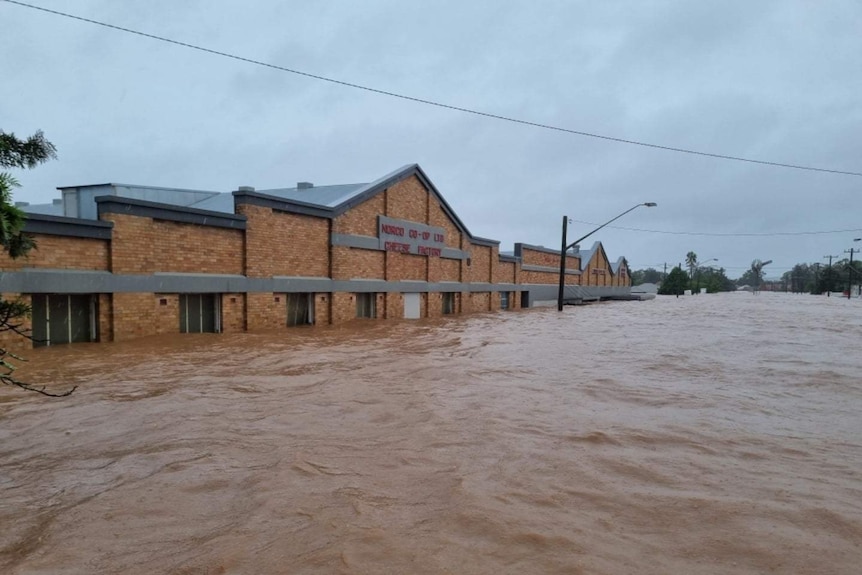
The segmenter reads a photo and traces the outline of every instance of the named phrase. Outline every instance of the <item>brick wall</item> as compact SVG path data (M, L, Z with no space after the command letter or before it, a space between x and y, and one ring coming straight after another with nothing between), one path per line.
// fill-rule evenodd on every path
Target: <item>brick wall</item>
M473 313L490 311L491 300L490 293L486 292L469 293L467 300L469 303L469 310L465 310L465 313L475 312Z
M461 281L461 260L452 260L448 258L429 258L428 265L428 281L437 282L445 281L454 282Z
M113 328L113 294L100 294L97 296L98 330L98 341L103 342L114 341Z
M112 325L113 336L115 341L123 341L151 335L164 332L165 327L161 332L157 331L157 325L156 316L167 318L175 332L179 332L178 307L178 300L177 296L147 293L115 293L112 297L113 304ZM165 299L166 305L160 306L159 299ZM155 312L158 307L164 308L165 311ZM171 314L173 312L173 317L168 318Z
M14 260L8 256L6 252L0 255L0 270L7 271L16 271L25 268L69 269L90 270L109 270L109 241L105 240L37 234L32 234L37 243L36 247L28 255Z
M378 223L377 216L380 214L385 214L385 193L380 193L375 196L335 218L332 223L334 233L366 236L373 237L378 237Z
M494 283L515 283L516 281L515 270L516 272L516 266L515 262L499 261L495 269Z
M245 331L246 327L245 316L246 294L240 293L228 293L222 295L222 331L225 333L237 333Z
M321 293L315 294L314 315L315 313L314 321L315 325L321 326L322 325L326 325L330 323L331 294Z
M427 281L427 268L430 260L438 260L441 258L391 252L385 252L385 280L390 281L412 280Z
M269 208L245 204L237 204L237 213L247 216L245 274L251 277L294 276L317 277L326 277L329 273L329 250L330 224L327 219L275 211Z
M0 347L7 351L14 353L19 353L24 352L33 348L31 340L10 331L0 332ZM14 301L20 298L21 302L29 306L32 302L30 296L26 294L8 293L3 293L2 298L7 301ZM25 333L29 333L31 326L31 322L29 317L25 317L20 320L21 327L19 328ZM10 360L13 364L18 365L16 361L10 358Z
M124 214L106 213L101 215L101 220L114 222L113 236L111 244L111 269L114 273L147 274L155 272L238 274L243 273L243 231L237 230L157 220Z
M385 272L384 270L385 252L380 251L359 249L342 246L332 246L332 279L346 280L355 278L374 279L384 279Z
M384 295L385 305L385 319L398 319L404 317L404 296L399 293L387 293Z
M246 301L246 324L248 330L263 330L280 329L285 328L287 319L286 302L284 294L262 293L248 293ZM275 301L277 297L279 301Z
M584 271L583 281L584 285L597 286L601 286L612 285L611 280L611 272L609 264L602 249L597 249L592 255Z
M536 250L522 246L521 256L523 265L531 265L548 267L559 270L560 262L559 254ZM516 272L517 283L532 284L559 284L559 272L543 272L521 270ZM580 265L580 258L575 256L567 255L566 260L566 270L578 270ZM565 274L565 285L577 285L582 282L581 275Z
M445 243L449 248L462 249L462 237L460 232L453 222L443 210L441 204L434 199L430 199L428 213L429 216L427 224L445 229Z
M492 248L473 244L469 249L471 256L470 264L467 269L468 282L483 282L488 283L492 281L491 269L492 253Z

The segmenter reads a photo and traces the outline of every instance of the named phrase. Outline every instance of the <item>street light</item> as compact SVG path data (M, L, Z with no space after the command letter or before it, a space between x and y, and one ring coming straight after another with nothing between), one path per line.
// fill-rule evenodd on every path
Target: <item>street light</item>
M696 289L699 294L700 289L699 280L700 275L700 271L702 268L711 267L711 266L704 265L710 262L715 262L719 261L718 258L711 258L706 260L695 266L694 271L696 275Z
M570 244L567 244L567 233L568 217L563 215L562 226L562 237L560 257L559 289L558 294L558 311L562 311L563 307L565 280L566 252L571 248L577 245L582 241L616 220L641 206L650 207L654 207L658 204L654 202L647 202L637 204L616 216Z

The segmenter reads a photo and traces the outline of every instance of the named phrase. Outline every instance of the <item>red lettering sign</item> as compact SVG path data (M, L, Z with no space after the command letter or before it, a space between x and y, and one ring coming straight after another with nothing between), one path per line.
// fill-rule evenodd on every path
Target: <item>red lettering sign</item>
M386 241L383 248L387 251L391 251L403 253L410 253L410 245L403 243Z

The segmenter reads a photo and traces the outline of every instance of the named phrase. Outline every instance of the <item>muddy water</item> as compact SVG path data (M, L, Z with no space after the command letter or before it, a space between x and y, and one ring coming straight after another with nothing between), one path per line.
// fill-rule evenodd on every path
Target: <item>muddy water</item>
M354 327L229 336L187 336L33 351L25 374L30 381L78 383L81 388L70 398L53 400L3 387L0 394L0 573L310 573L857 574L862 566L862 302L812 296L729 294L578 307L406 323L364 323Z

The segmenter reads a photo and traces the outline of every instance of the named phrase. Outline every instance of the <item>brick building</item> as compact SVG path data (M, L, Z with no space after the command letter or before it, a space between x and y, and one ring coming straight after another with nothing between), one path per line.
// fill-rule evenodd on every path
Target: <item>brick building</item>
M369 184L316 187L303 181L295 188L257 191L249 186L227 193L109 184L61 188L62 199L46 206L24 206L29 216L24 230L35 237L38 247L25 258L0 261L0 290L6 298L20 296L33 307L31 329L37 344L88 341L119 341L148 335L183 332L234 332L308 325L339 324L359 318L386 319L427 317L528 307L555 300L559 274L559 251L519 243L512 254L500 253L499 242L472 235L419 166L410 164ZM597 299L628 294L630 283L623 258L611 265L599 242L587 254L569 252L566 273L567 296ZM30 345L23 339L6 338L5 344Z

